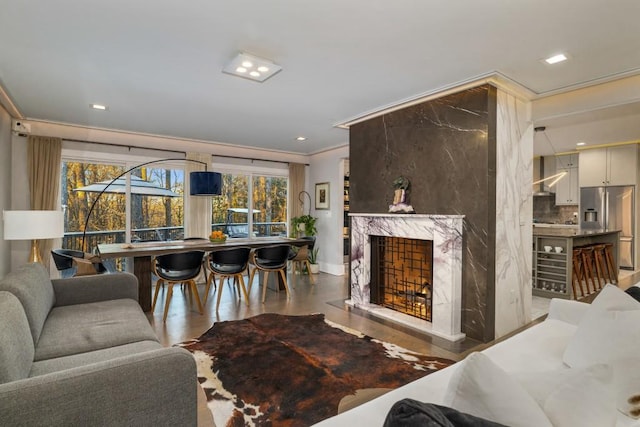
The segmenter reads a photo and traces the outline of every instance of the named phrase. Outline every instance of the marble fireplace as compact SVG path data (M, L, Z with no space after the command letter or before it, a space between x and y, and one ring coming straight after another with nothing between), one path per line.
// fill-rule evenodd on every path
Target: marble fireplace
M458 341L466 336L461 332L462 246L464 216L460 215L385 214L362 214L352 213L351 218L351 256L350 260L351 278L351 297L346 303L375 315L451 341ZM372 303L371 293L372 287L372 250L371 246L372 236L394 237L432 241L431 292L431 322Z

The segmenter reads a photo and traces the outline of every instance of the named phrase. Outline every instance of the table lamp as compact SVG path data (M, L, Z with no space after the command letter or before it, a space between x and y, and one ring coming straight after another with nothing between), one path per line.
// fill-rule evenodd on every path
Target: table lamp
M4 235L4 240L32 240L29 262L38 262L42 263L42 259L40 255L37 241L41 239L50 239L63 237L64 233L64 220L63 211L33 210L13 211L3 211Z

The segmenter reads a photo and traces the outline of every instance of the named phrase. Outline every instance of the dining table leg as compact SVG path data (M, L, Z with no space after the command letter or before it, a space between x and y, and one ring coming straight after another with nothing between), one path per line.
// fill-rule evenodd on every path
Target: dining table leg
M143 311L147 312L151 311L152 301L151 297L152 293L151 264L151 256L138 256L134 258L134 275L138 278L139 291L138 300L139 298L139 303Z

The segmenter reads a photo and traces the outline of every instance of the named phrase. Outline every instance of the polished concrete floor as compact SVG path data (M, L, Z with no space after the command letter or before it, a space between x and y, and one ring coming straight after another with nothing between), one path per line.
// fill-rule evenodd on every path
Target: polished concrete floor
M215 308L217 295L212 288L207 302L204 306L204 314L199 314L194 303L190 302L189 293L175 286L166 322L162 321L165 295L161 289L155 312L147 314L152 325L163 344L168 346L197 337L210 328L214 322L242 319L263 313L270 312L292 315L303 315L313 313L324 313L327 319L339 324L362 332L377 339L387 341L414 351L455 360L460 360L467 351L480 343L470 340L466 340L456 344L374 317L363 311L346 306L343 301L348 298L347 276L335 276L324 273L315 276L316 284L312 286L307 275L295 275L295 289L292 285L291 274L289 274L289 283L291 288L291 296L288 300L284 291L277 292L268 287L265 304L261 303L262 288L256 277L249 296L250 304L246 305L244 299L238 300L238 295L234 288L225 282L222 294L220 307L217 314ZM204 293L204 284L200 283L198 287L201 299Z
M290 315L301 315L313 313L324 313L326 318L334 322L362 332L375 338L393 343L414 351L455 360L460 360L471 351L485 347L480 343L469 339L453 344L439 338L430 336L370 315L363 311L347 307L343 302L348 297L347 276L335 276L320 272L316 277L316 285L311 285L307 275L295 275L296 288L291 287L291 296L288 300L284 291L277 292L268 287L266 301L263 305L260 300L262 289L256 277L249 296L250 304L246 305L244 299L239 301L237 293L233 287L225 283L219 310L216 314L215 306L217 295L212 289L202 315L197 312L195 305L190 303L189 294L175 287L166 323L162 321L164 306L164 292L160 293L155 313L148 313L149 320L164 345L168 346L197 337L210 328L214 322L241 319L267 312L272 312ZM640 281L640 273L624 275L620 280L620 287L624 289ZM200 295L204 296L204 283L200 283L198 287ZM288 283L292 284L290 273Z

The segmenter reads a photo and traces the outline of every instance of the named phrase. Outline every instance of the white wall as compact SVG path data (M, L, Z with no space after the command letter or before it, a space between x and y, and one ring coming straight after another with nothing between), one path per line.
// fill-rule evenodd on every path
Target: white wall
M310 160L309 177L307 183L308 191L312 198L312 208L311 215L318 218L317 225L318 231L316 245L319 249L318 260L321 271L336 275L345 275L345 270L343 260L343 239L342 235L343 223L343 212L344 200L343 196L344 184L344 164L342 160L349 157L349 147L345 146L320 153L312 155ZM330 186L330 197L329 210L315 210L315 184L328 182Z
M0 151L2 154L0 157L0 211L5 210L10 210L11 194L11 118L6 110L0 104ZM3 236L0 240L0 278L4 277L11 269L11 245L9 241L5 241L3 227L0 227L0 236Z

